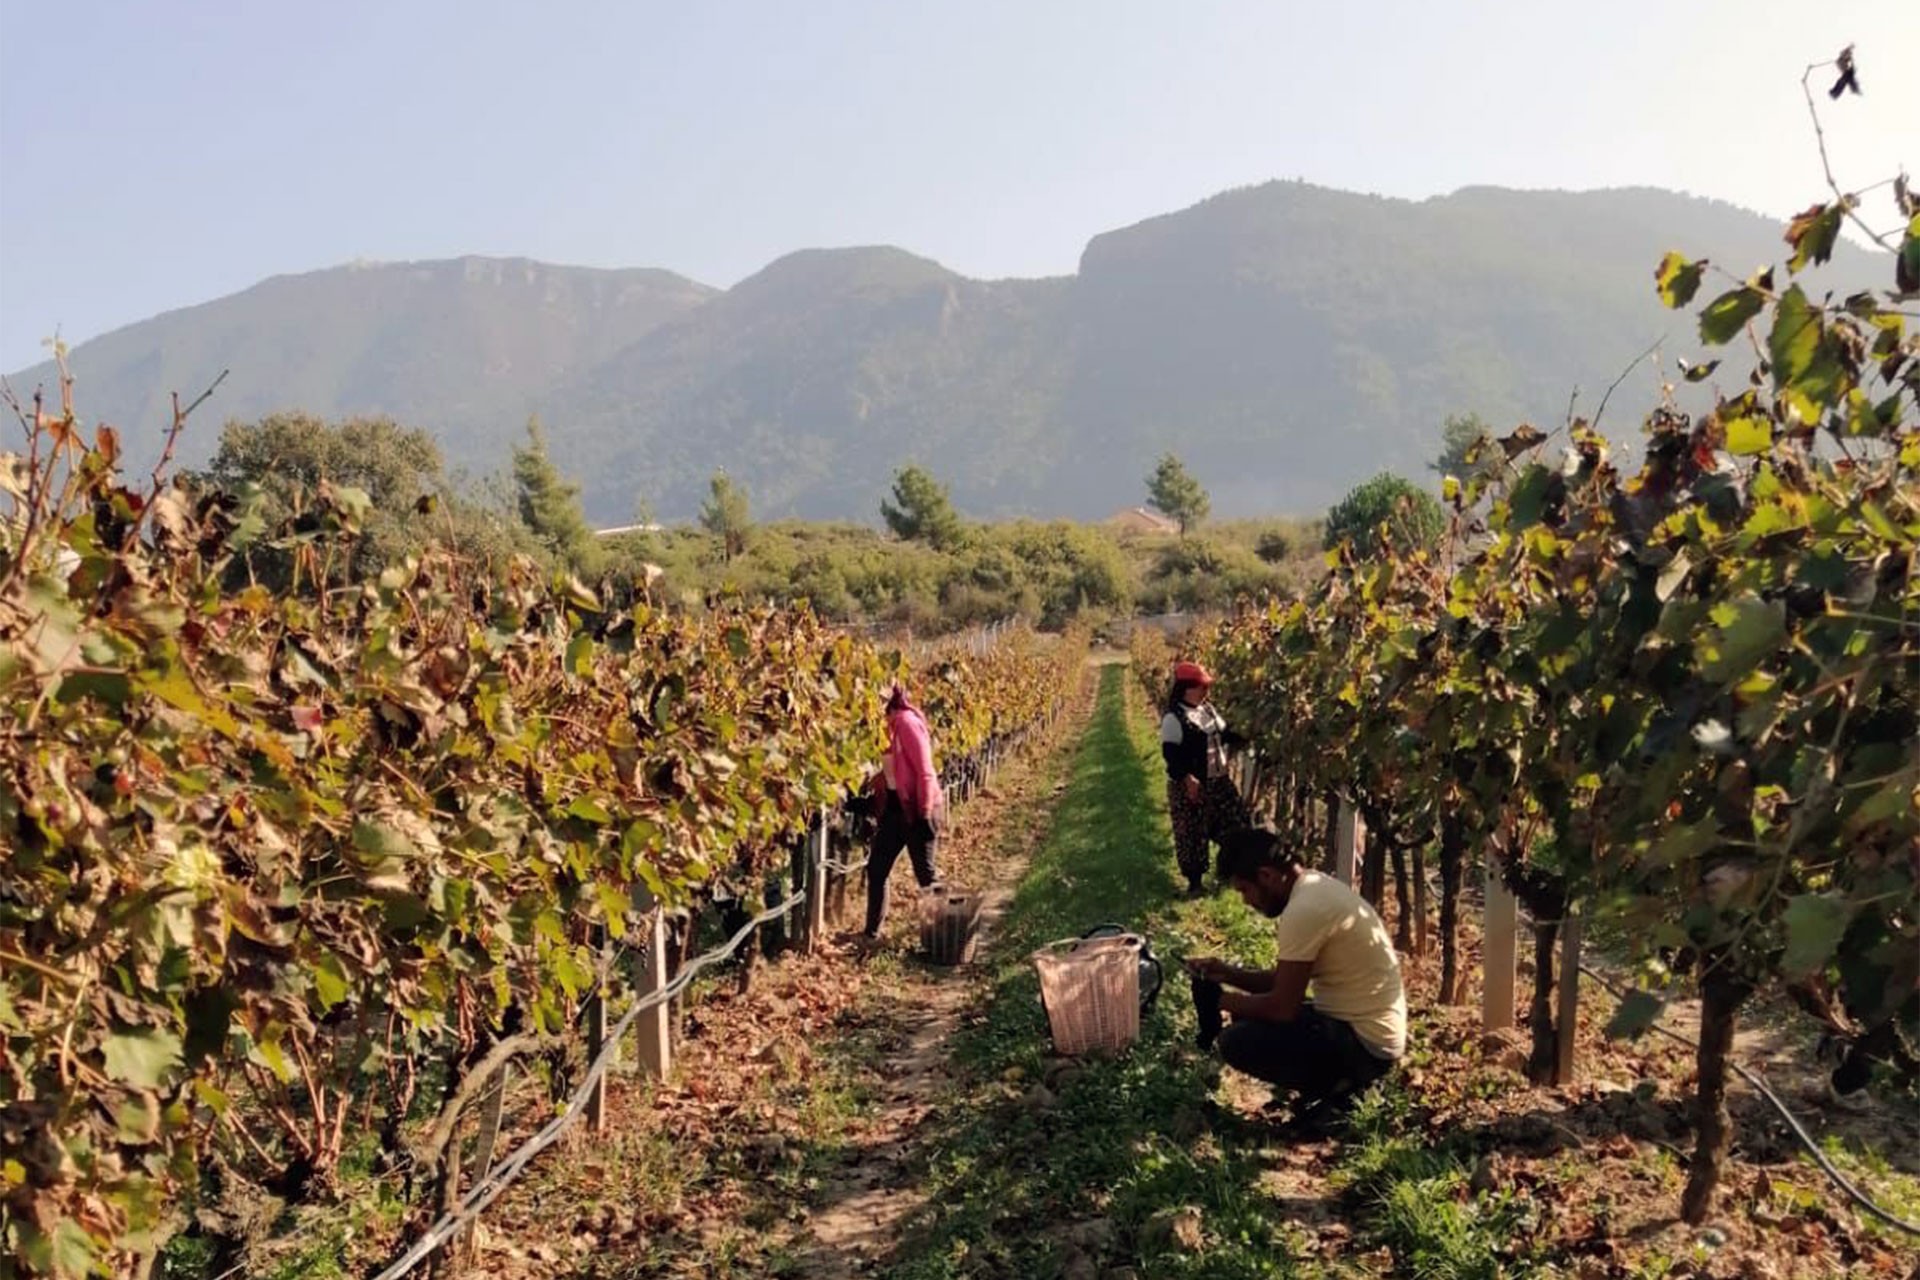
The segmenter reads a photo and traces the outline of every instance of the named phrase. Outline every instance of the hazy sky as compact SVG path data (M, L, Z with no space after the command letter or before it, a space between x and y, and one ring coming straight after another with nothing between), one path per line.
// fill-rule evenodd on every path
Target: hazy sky
M1829 140L1842 181L1862 186L1920 158L1920 0L1374 0L1352 3L1043 0L493 3L488 0L144 0L0 0L0 371L42 359L40 340L58 327L69 342L286 273L351 261L510 253L586 265L660 265L725 286L795 247L892 242L982 277L1069 273L1090 235L1273 176L1411 197L1482 183L1535 187L1665 185L1784 215L1817 198L1823 185L1798 80L1805 65L1857 42L1865 95L1831 106Z

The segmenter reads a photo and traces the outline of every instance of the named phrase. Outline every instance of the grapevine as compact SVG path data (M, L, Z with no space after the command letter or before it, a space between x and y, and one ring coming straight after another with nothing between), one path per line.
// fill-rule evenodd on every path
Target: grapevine
M378 1128L395 1151L422 1078L444 1062L449 1085L494 1044L556 1045L596 985L599 934L620 938L652 906L743 895L786 866L791 844L864 782L884 743L881 707L894 675L922 684L945 759L963 763L1046 712L1073 675L1076 641L1015 634L989 652L912 673L800 610L731 608L687 617L640 604L614 615L586 588L520 559L492 571L434 549L366 576L349 571L369 505L364 494L323 485L284 527L268 527L244 495L122 479L111 428L86 436L67 399L59 412L29 411L29 452L0 460L0 826L10 853L0 871L0 1119L7 1251L33 1270L75 1275L154 1248L209 1160L245 1172L291 1200L326 1196L349 1134ZM296 590L276 593L246 581L244 553L265 546L296 566Z
M1715 346L1749 334L1757 356L1751 380L1691 415L1669 397L1645 418L1645 460L1626 471L1593 425L1572 421L1562 458L1549 462L1543 432L1521 426L1471 482L1447 481L1453 533L1443 551L1331 552L1329 579L1311 595L1220 624L1206 647L1223 708L1296 793L1350 797L1394 847L1420 847L1437 827L1442 855L1446 992L1456 990L1451 923L1465 850L1484 848L1536 918L1540 948L1533 1016L1535 1075L1550 1071L1555 1032L1548 1008L1554 926L1571 909L1619 921L1652 978L1686 968L1704 996L1697 1149L1683 1208L1690 1222L1704 1217L1727 1148L1726 1055L1741 1004L1767 985L1832 988L1853 1030L1893 1027L1909 1064L1920 1010L1920 761L1912 747L1920 733L1920 342L1895 304L1871 294L1816 299L1797 276L1826 258L1844 210L1836 203L1803 214L1788 232L1794 260L1732 287L1700 311L1701 340ZM1708 265L1673 255L1658 267L1655 284L1670 306L1689 305ZM1615 1030L1641 1031L1659 1010L1658 997L1642 992L1623 1006ZM1900 187L1908 256L1920 255L1920 204ZM1716 364L1687 365L1689 381L1706 381Z

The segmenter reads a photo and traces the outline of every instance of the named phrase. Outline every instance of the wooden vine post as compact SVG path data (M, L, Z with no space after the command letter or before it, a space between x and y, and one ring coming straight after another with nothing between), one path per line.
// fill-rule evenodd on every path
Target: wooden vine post
M1366 830L1364 821L1351 801L1343 797L1339 800L1334 843L1334 876L1349 886L1354 885L1364 852Z
M668 931L665 913L649 894L642 905L645 920L643 944L638 954L633 984L636 998L643 999L665 988L669 980L667 954ZM670 1002L663 1001L639 1014L635 1022L637 1060L642 1074L648 1079L664 1080L671 1074L672 1064Z
M1555 1083L1562 1086L1572 1083L1576 1077L1577 1061L1576 1051L1582 932L1582 917L1576 904L1570 903L1565 913L1561 927L1561 960L1556 1017L1556 1044Z
M493 1155L501 1125L505 1093L513 1065L509 1062L502 1064L481 1104L473 1166L475 1183L483 1179L492 1171ZM478 1253L477 1219L461 1231L456 1238L453 1256L470 1265Z
M830 884L828 906L829 918L836 927L845 920L848 876L845 872L829 870ZM850 841L833 841L830 831L827 840L828 857L832 857L835 844L840 845L842 865L849 855Z
M1430 885L1424 850L1417 845L1412 853L1413 869L1413 905L1415 928L1414 955L1424 958L1430 954Z
M828 849L829 819L824 811L817 818L806 839L807 861L804 943L806 954L815 954L827 931Z
M1483 943L1483 1028L1488 1031L1504 1030L1515 1026L1515 984L1518 918L1517 901L1502 879L1497 858L1490 855L1486 861L1485 905Z

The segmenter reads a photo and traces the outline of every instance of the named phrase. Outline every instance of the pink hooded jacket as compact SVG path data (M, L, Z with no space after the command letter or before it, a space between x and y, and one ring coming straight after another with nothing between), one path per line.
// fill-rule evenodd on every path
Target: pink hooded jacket
M938 821L944 820L945 808L944 797L935 768L930 733L924 717L910 702L903 691L896 688L888 706L889 745L880 785L891 787L900 800L906 818L911 822L923 818Z

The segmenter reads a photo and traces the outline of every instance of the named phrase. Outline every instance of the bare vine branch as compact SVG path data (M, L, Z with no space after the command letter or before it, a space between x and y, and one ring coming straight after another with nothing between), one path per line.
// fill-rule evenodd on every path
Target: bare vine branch
M1612 394L1630 375L1640 363L1657 353L1666 341L1667 335L1663 334L1628 364L1608 387L1600 402L1590 425L1593 430L1597 431L1602 417Z
M162 486L164 476L173 459L179 438L184 431L188 418L209 399L229 375L230 370L223 369L220 373L204 391L183 409L180 405L177 392L172 397L173 417L161 456L152 473L152 494L157 497Z
M1875 244L1889 253L1898 252L1882 234L1875 231L1857 212L1859 192L1850 194L1843 191L1834 174L1826 144L1824 131L1811 88L1811 77L1815 72L1836 66L1838 61L1831 60L1809 65L1803 74L1801 84L1814 130L1824 175L1828 186L1846 217Z

